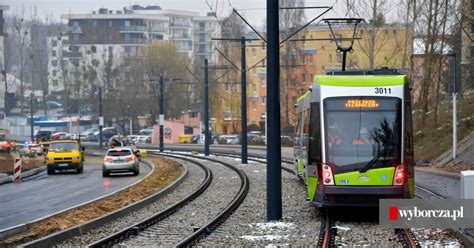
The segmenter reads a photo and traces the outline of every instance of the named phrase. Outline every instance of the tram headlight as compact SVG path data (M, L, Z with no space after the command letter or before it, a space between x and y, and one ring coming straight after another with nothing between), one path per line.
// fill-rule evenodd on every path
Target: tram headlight
M396 167L393 181L393 185L403 185L403 184L405 180L405 169L404 165L400 165Z
M326 185L334 185L333 176L331 167L327 165L323 165L322 170L324 171L322 172L323 178L323 184Z

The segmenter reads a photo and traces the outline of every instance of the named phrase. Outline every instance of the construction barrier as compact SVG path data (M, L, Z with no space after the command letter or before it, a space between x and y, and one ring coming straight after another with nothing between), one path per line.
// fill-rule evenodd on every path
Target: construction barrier
M14 161L14 169L13 174L15 183L16 182L21 182L21 158L15 158Z

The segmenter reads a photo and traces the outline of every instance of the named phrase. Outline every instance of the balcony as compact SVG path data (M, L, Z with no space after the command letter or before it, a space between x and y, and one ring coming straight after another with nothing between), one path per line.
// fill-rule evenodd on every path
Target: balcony
M193 38L188 36L174 36L169 38L171 39L169 40L180 41L193 41Z
M166 32L165 28L163 27L148 27L147 31L154 32Z
M120 28L120 32L143 32L147 31L146 29L147 27L143 25L133 25L131 26L121 26Z
M128 39L123 39L123 44L145 44L147 43L147 39L139 38L130 38Z
M192 27L192 23L190 22L170 22L169 26L171 27L186 28L190 28Z
M213 33L217 31L218 30L210 28L204 29L198 28L193 31L196 33Z

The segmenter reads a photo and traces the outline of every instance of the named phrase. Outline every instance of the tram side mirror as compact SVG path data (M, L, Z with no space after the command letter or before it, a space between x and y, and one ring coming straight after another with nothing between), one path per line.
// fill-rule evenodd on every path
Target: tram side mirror
M80 148L82 149L80 150L85 151L85 147L84 146Z

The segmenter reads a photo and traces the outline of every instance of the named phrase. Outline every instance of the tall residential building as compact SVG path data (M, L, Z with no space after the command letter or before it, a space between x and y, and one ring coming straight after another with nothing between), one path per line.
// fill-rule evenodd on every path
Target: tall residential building
M215 51L216 46L216 42L212 42L212 38L218 37L219 29L219 24L216 18L215 13L207 13L207 16L200 16L194 17L193 21L194 41L194 60L201 62L206 58L208 58L210 63L213 64L217 62L218 55Z
M81 68L93 66L98 74L106 72L106 66L114 68L121 64L124 56L143 56L144 48L147 44L158 41L169 41L175 44L178 51L186 56L192 61L197 59L201 60L203 56L207 56L211 60L215 59L214 50L211 44L211 38L219 29L218 20L211 14L200 16L198 12L162 9L158 6L146 6L135 5L115 11L103 8L88 14L65 14L61 17L68 20L68 30L61 36L49 37L49 81L51 94L62 92L65 88L64 81L66 77L73 77L74 71ZM97 75L95 82L100 83L104 75ZM83 87L91 87L90 84Z

